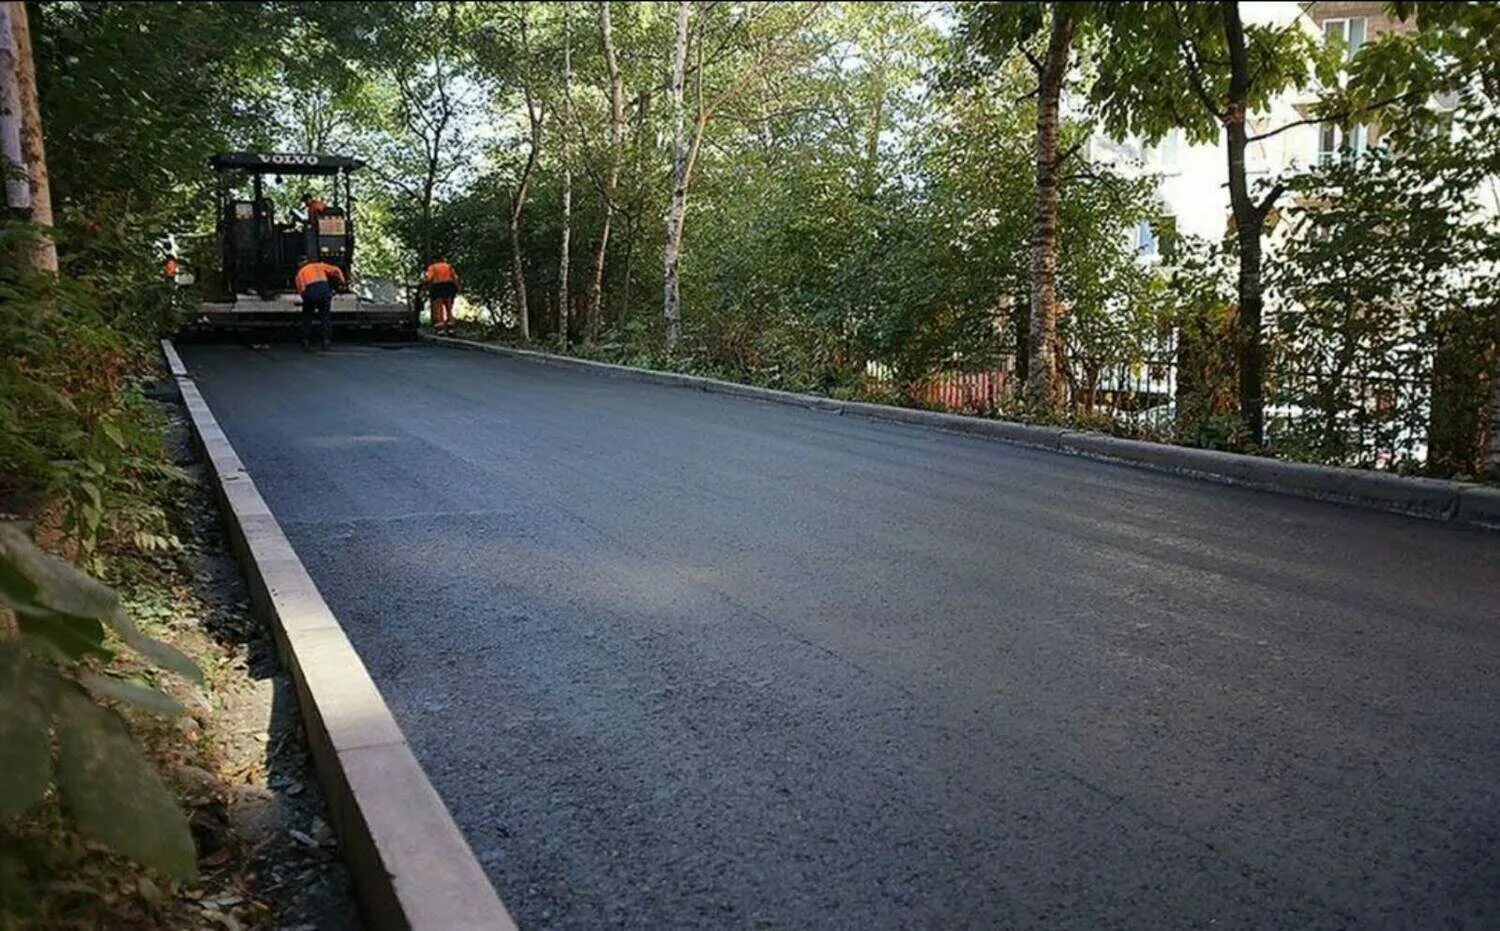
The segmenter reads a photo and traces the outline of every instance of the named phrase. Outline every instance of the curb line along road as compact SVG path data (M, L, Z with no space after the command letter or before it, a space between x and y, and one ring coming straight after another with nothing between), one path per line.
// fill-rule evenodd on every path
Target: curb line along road
M1483 528L1500 529L1500 489L1430 478L1412 478L1371 471L1324 466L1116 437L1103 434L863 402L854 402L740 384L716 379L592 361L550 353L423 333L421 340L457 349L474 350L629 380L701 390L884 421L964 433L1017 444L1217 482Z
M233 548L247 578L256 612L270 623L283 658L293 677L314 759L361 902L363 916L372 927L424 931L459 929L515 929L515 924L436 791L432 787L375 684L270 511L169 340L161 340L161 348L188 413L195 439L214 473L214 492L223 510Z

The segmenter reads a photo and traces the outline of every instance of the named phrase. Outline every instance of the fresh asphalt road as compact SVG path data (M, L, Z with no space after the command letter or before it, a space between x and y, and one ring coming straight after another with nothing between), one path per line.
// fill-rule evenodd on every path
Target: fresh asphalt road
M940 432L586 374L438 347L341 347L329 354L188 345L182 353L226 431L374 676L439 791L522 927L1319 928L1500 927L1500 535L1204 483Z

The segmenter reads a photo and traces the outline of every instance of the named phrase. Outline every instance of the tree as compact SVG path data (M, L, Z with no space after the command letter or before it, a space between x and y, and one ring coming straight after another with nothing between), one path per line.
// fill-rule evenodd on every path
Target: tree
M42 227L52 227L53 221L50 188L29 25L25 2L6 2L0 21L3 30L5 78L7 112L1 118L12 124L19 142L18 153L7 153L9 161L19 154L20 162L5 166L7 188L12 170L19 169L29 188L24 199L31 222ZM54 275L58 270L57 246L49 234L37 238L32 259L39 270Z
M1357 157L1354 153L1287 182L1296 197L1286 214L1293 227L1267 280L1278 300L1276 348L1282 363L1272 384L1279 407L1303 412L1277 433L1279 445L1297 444L1298 457L1344 465L1420 467L1419 451L1433 474L1477 474L1479 458L1479 414L1484 406L1497 293L1484 265L1500 252L1500 238L1477 205L1476 186L1463 182L1473 155L1465 142L1437 133L1393 152L1379 146Z
M1284 25L1244 24L1235 0L1213 3L1165 2L1108 4L1099 6L1100 50L1090 94L1104 129L1119 139L1134 135L1149 143L1159 141L1170 129L1181 128L1190 142L1211 143L1225 136L1227 175L1238 263L1236 335L1240 414L1249 435L1259 444L1264 438L1265 357L1263 327L1264 292L1262 243L1266 219L1286 187L1279 183L1252 196L1246 166L1248 144L1273 137L1303 120L1251 134L1246 123L1251 113L1265 110L1274 97L1289 89L1307 87L1318 70L1328 74L1328 58L1295 20Z
M525 161L511 200L510 219L510 234L512 254L512 285L519 335L524 342L530 340L530 322L521 237L521 221L541 153L543 120L545 113L545 102L538 96L532 46L529 34L529 4L516 5L515 24L522 57L519 66L518 80L524 104L528 133L528 146Z
M705 47L709 27L720 18L712 4L700 12L692 29L692 2L681 0L677 8L671 86L673 132L671 196L663 254L665 331L667 348L675 348L680 337L681 306L679 272L689 188L708 126L723 107L751 88L787 49L821 7L822 2L809 4L789 27L778 28L784 12L773 6L757 16L731 9L724 18L727 34L714 43L723 58L705 59ZM684 94L689 54L695 57L693 70L695 115L690 135L686 132ZM711 66L729 76L718 93L705 92L705 69Z
M379 21L363 54L368 73L378 82L374 97L383 112L376 115L375 130L365 149L371 169L384 185L406 230L406 246L416 253L419 265L434 258L433 217L437 200L465 169L471 159L462 117L473 104L465 77L471 63L466 56L465 25L457 5L450 3L389 6L390 14ZM433 35L449 35L450 42L433 42Z
M678 277L679 258L686 215L688 183L696 147L688 148L685 130L684 88L689 50L691 6L690 0L679 0L676 14L670 92L672 111L672 177L670 206L667 216L666 240L663 252L665 337L668 348L675 348L680 336L680 287ZM695 134L695 142L701 140L701 135Z
M1500 52L1492 38L1500 31L1500 9L1492 4L1454 2L1412 3L1392 3L1394 14L1417 28L1390 32L1363 47L1350 64L1350 78L1344 90L1332 96L1328 109L1350 112L1386 106L1392 111L1382 127L1395 148L1398 163L1416 157L1427 161L1419 176L1443 178L1446 190L1468 194L1488 189L1492 200L1483 208L1492 216L1500 207L1500 199L1494 196L1494 180L1500 173ZM1500 315L1495 306L1500 297L1492 293L1456 320L1474 317L1464 329L1478 329L1480 336L1475 342L1476 359L1489 359L1487 410L1483 412L1487 436L1478 470L1490 481L1500 481ZM1500 246L1491 232L1484 254L1491 270L1500 259ZM1493 285L1493 273L1480 273L1480 280ZM1442 399L1434 400L1435 414Z
M598 15L602 49L609 83L609 145L604 180L600 193L601 221L591 267L590 287L585 328L585 342L591 344L596 338L602 311L604 273L616 203L625 136L624 91L623 77L615 48L609 0L599 0Z
M1080 18L1088 14L1087 5L1055 2L1047 4L979 5L968 8L965 35L981 44L994 60L1003 60L1013 48L1020 48L1034 69L1037 78L1034 142L1034 199L1032 229L1029 326L1027 336L1026 401L1033 414L1054 415L1060 410L1063 400L1061 359L1057 358L1058 292L1058 232L1059 176L1068 153L1060 149L1060 105ZM1047 37L1040 59L1026 44L1042 32Z
M569 312L570 245L572 221L572 172L570 136L573 124L570 13L571 5L563 5L563 112L560 130L562 167L562 232L561 236L558 293L558 342L565 350L568 344Z

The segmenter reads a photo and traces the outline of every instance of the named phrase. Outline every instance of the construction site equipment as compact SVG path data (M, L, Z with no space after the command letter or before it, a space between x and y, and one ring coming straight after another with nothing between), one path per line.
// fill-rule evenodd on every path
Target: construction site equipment
M417 326L417 306L400 301L373 301L352 275L355 246L354 200L351 175L365 164L358 159L336 154L231 152L212 156L208 162L217 174L216 228L218 269L205 301L186 323L185 332L192 335L257 334L261 336L293 334L302 309L293 280L304 257L338 266L353 284L347 293L336 294L332 303L335 332L415 338ZM281 219L265 184L268 177L279 185L286 176L299 178L307 188L300 215L294 207ZM324 188L315 194L310 186L316 183Z

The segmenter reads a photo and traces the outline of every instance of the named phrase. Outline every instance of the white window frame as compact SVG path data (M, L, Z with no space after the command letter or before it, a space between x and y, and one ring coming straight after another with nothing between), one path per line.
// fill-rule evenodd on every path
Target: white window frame
M1145 167L1153 173L1163 175L1176 175L1181 173L1182 149L1184 144L1183 131L1179 128L1172 128L1157 143L1145 148L1142 154Z
M1132 233L1132 245L1138 259L1147 262L1159 262L1162 258L1160 232L1151 220L1142 220L1137 223Z
M1335 123L1325 123L1319 126L1318 137L1318 148L1316 162L1320 166L1330 164L1335 160L1346 155L1343 151L1348 135L1343 127ZM1361 123L1352 127L1352 142L1349 146L1350 150L1346 157L1357 159L1368 149L1369 127ZM1333 145L1331 149L1324 145L1325 140L1331 135Z
M1369 17L1333 17L1322 21L1321 27L1323 39L1325 43L1330 39L1330 26L1337 25L1341 27L1339 37L1345 45L1345 62L1349 61L1369 39ZM1354 43L1351 38L1355 23L1359 23L1359 43Z

